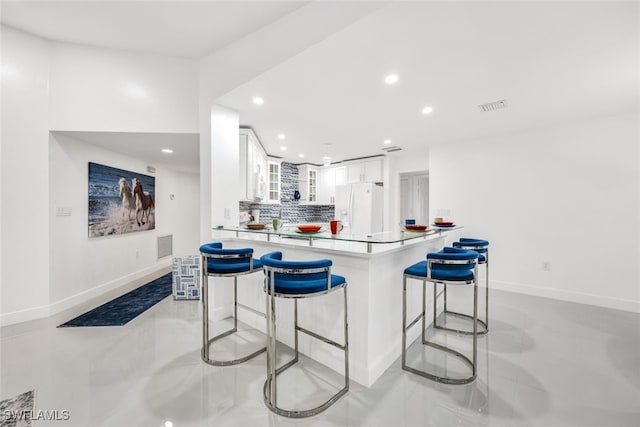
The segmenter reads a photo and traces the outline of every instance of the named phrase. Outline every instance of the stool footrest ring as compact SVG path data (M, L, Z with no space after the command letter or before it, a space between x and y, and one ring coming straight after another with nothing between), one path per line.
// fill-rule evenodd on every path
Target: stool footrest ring
M273 412L279 415L292 418L303 418L315 415L321 413L332 405L350 390L348 384L333 395L326 401L320 405L314 408L306 410L288 410L277 407L271 404L268 399L267 390L270 387L272 379L270 375L269 375L263 386L263 396L265 405ZM276 370L276 377L281 373L292 366L298 361L297 354L295 358Z
M217 366L230 366L242 363L253 358L262 353L266 351L266 346L246 356L237 359L226 361L220 361L211 359L205 357L204 347L201 351L201 357L204 362L210 365ZM237 328L235 327L208 340L208 346L209 346L216 341L222 338L237 332Z
M455 385L467 384L475 380L476 376L475 371L473 375L467 378L454 378L442 377L422 371L418 369L408 366L405 361L402 365L403 370L413 373L440 383ZM457 357L473 369L473 362L468 357L457 351L442 345L436 343L423 341L423 344L451 354Z
M473 331L460 330L439 325L434 322L434 327L438 329L456 333L464 335L473 335ZM446 315L449 314L458 317L473 321L473 316L457 312L447 310L442 312ZM485 321L477 319L478 326L483 328L477 331L477 335L486 335L488 331L487 325Z

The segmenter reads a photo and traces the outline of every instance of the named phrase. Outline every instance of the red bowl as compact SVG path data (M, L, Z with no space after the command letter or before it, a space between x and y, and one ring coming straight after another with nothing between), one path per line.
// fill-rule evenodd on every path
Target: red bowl
M440 226L450 226L454 224L453 222L434 222L435 225Z
M423 231L427 230L428 226L424 225L407 224L405 227L407 230L418 231Z
M303 225L299 225L298 228L301 232L318 232L321 228L321 226L310 224L307 224Z

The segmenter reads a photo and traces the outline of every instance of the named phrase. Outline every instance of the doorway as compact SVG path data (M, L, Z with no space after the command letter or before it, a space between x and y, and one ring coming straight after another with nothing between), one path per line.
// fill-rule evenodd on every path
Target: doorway
M404 173L400 174L400 208L401 220L409 218L415 219L417 224L429 224L429 175L427 170L422 172Z

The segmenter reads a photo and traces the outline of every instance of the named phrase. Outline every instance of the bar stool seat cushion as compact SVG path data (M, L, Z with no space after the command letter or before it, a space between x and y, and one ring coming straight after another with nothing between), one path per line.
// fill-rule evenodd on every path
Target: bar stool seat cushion
M473 271L468 269L451 269L433 268L431 277L432 279L448 281L466 281L473 280ZM427 277L427 261L421 261L405 269L403 274L414 276Z
M313 280L300 280L299 276L291 280L280 277L276 273L275 288L275 292L282 294L308 294L320 292L327 290L327 285L326 274L319 273L320 278ZM331 274L331 288L344 284L346 280L343 276ZM288 275L280 275L284 277Z
M237 273L246 272L250 271L250 266L246 259L242 259L242 262L220 262L220 259L208 259L207 264L207 271L212 274L230 274ZM253 258L253 270L262 269L262 262L257 258Z
M460 238L459 242L453 242L452 247L457 248L474 247L476 252L481 253L481 254L486 252L486 247L489 246L489 242L485 240L468 238Z
M242 257L238 258L207 258L207 272L211 274L218 274L222 275L246 272L250 271L250 265L247 258L253 253L253 248L227 249L222 249L222 243L216 242L200 245L200 252L205 254L214 255L238 255ZM253 270L262 269L262 263L259 258L253 258Z
M282 294L310 294L328 290L327 285L327 273L319 273L297 274L275 273L275 292ZM261 258L263 265L276 268L298 270L313 269L329 267L332 265L332 261L327 259L314 260L310 261L282 261L282 252L272 252L265 255ZM331 282L330 287L332 288L345 284L346 280L343 276L331 274ZM269 284L264 285L269 287Z

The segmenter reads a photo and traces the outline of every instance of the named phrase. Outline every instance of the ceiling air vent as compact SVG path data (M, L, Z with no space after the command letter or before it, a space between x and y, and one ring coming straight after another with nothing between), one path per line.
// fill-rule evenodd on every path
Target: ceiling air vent
M387 147L383 147L382 150L388 153L402 150L402 148L398 146L389 146Z
M507 104L506 100L500 100L498 101L497 101L485 104L479 105L479 109L483 112L489 112L497 110L506 108Z

